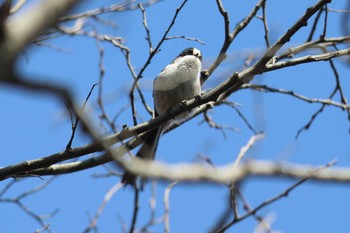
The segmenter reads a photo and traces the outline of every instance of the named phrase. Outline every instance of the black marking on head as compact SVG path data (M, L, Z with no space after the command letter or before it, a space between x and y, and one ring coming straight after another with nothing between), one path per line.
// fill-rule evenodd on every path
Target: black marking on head
M198 57L201 61L202 57L201 53L198 49L194 48L188 48L184 50L179 54L178 58L179 57L183 57L188 55L192 55Z
M186 48L186 49L182 51L179 55L179 57L182 57L188 55L193 55L194 51L194 48Z

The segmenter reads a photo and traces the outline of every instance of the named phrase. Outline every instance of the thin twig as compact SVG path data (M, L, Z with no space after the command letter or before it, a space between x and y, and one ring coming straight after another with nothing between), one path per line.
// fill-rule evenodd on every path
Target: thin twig
M166 233L170 233L170 203L169 201L170 193L172 189L178 182L176 181L172 183L171 183L166 189L164 193L164 200L163 198L164 204L164 232Z
M19 181L18 179L14 179L12 180L6 184L0 192L0 200L4 194L13 186Z
M256 134L251 137L248 142L244 147L241 147L239 154L238 154L236 159L233 164L233 169L235 169L241 161L242 160L244 156L247 152L256 142L256 141L260 140L264 138L264 134Z
M143 19L143 23L146 33L146 39L148 43L149 47L149 53L151 54L153 52L152 39L151 41L150 31L148 27L146 13L146 11L141 3L139 3L138 6L140 9L142 13Z
M238 218L235 218L230 222L224 226L223 225L220 229L213 231L218 233L223 232L229 228L236 223L245 219L250 216L255 215L258 211L264 207L269 205L284 197L287 197L290 192L303 183L309 179L306 177L297 182L293 185L291 186L281 193L269 199L264 201L259 205L253 209L250 209L246 214L242 215ZM326 165L312 171L310 171L310 176L334 165L336 161L332 161L327 164Z
M157 194L156 189L157 181L152 180L151 192L151 196L149 200L150 214L150 218L146 224L139 229L138 229L134 232L140 233L144 232L148 232L149 230L148 228L154 225L159 224L163 222L163 217L156 218L156 204L157 200L156 196Z
M13 14L14 14L20 10L24 5L25 4L27 3L27 0L18 0L11 9L10 13Z
M274 57L273 60L275 62L286 58L290 58L309 49L316 49L320 50L324 53L328 52L327 51L327 47L330 47L339 44L348 43L350 40L350 36L342 36L344 37L329 38L325 38L319 39L312 41L307 42L297 46L290 48L285 52L281 54Z
M71 119L72 131L71 136L66 146L66 150L70 150L75 136L76 131L80 121L80 119L78 115L74 114L74 112L72 112L69 105L66 105L69 111L70 119ZM97 84L93 84L86 98L82 107L81 112L83 112L86 105L94 89ZM75 116L75 120L73 123L73 113Z
M91 219L89 225L89 226L82 232L87 233L97 228L97 223L105 208L107 204L110 200L121 187L123 187L123 184L119 183L118 183L108 190L103 199L103 200L95 214L93 219Z
M238 189L234 183L231 183L230 186L230 204L233 211L234 217L234 219L239 218L238 206L237 199L237 193Z
M172 36L170 37L166 37L165 40L180 39L186 39L184 40L194 41L199 43L203 45L206 43L204 42L203 41L198 39L199 38L194 38L186 36Z
M81 35L94 38L99 41L103 41L108 42L120 49L125 58L126 63L132 75L133 79L136 79L136 73L132 64L131 63L130 52L129 48L122 44L123 42L122 38L118 37L115 37L107 35L101 35L94 31L86 31L82 30L83 26L83 22L70 29L62 26L58 26L57 29L61 32L68 35ZM140 97L142 103L146 110L152 115L153 111L148 105L142 93L138 84L136 84L136 88ZM116 132L113 121L108 120L110 119L106 119L108 126L109 124L113 130L113 127ZM102 47L98 44L100 51L100 63L102 60L103 50L101 50ZM137 122L136 119L136 111L133 116L134 126ZM108 115L102 113L102 117L104 118ZM133 95L131 103L134 103Z
M203 122L205 122L212 128L220 130L220 131L223 135L226 140L227 136L225 132L225 130L230 130L238 132L239 130L234 127L226 125L220 125L215 122L209 115L208 111L205 111L203 114L204 119Z
M252 214L252 215L264 228L268 233L271 233L272 231L268 224L266 222L263 217L260 216L256 213ZM238 188L237 192L242 202L244 208L247 212L251 212L252 210L252 209L247 201L244 197L241 191Z
M45 223L45 219L51 218L59 211L55 210L50 214L44 217L40 215L37 214L24 204L22 200L23 199L37 193L41 191L45 188L50 184L51 184L56 177L53 177L48 180L42 184L29 190L22 193L16 197L12 198L4 198L0 196L0 202L12 203L16 205L26 214L32 218L37 222L38 222L41 227L46 229L49 232L53 232L50 227L50 225ZM19 181L17 180L13 180L15 181L9 183L2 191L1 194L3 194L11 187Z
M235 110L238 115L243 121L246 125L255 135L258 134L258 131L254 129L254 128L247 118L244 115L240 110L236 104L228 101L222 101L222 103L228 106L229 106Z
M324 24L323 31L321 36L321 40L322 39L326 37L327 28L328 20L328 5L327 3L324 7L325 15L324 20Z
M139 205L139 187L138 189L137 185L133 185L134 189L134 207L133 212L132 219L129 231L129 233L133 233L135 228L138 215Z
M306 42L310 42L313 38L315 32L319 21L320 20L320 16L321 16L324 10L325 9L321 8L316 16L312 26L308 37L306 41Z
M105 72L104 61L104 48L101 44L99 40L96 40L96 44L99 50L99 65L98 63L99 69L99 80L98 84L99 84L98 92L98 96L97 101L99 108L101 112L100 117L100 119L105 121L110 128L111 128L114 133L118 131L117 130L116 127L114 123L110 118L107 113L105 109L102 94L103 96L103 89L104 85L103 84Z
M264 36L267 49L268 48L270 47L269 34L269 30L267 22L266 9L266 2L267 1L263 2L262 7L262 19L264 27L265 34Z
M322 54L314 55L309 55L285 61L273 63L270 63L265 66L265 68L264 72L267 72L272 71L277 69L281 69L287 67L308 63L315 62L327 61L333 58L342 57L350 55L350 49L349 48L330 52L326 52Z
M328 61L330 62L329 63L334 74L334 75L336 82L336 88L338 91L340 96L341 102L342 103L346 105L350 105L349 104L346 97L345 97L342 86L340 82L340 78L334 63L332 59ZM347 109L348 120L350 123L350 109ZM350 127L349 129L349 134L350 132Z
M342 9L338 9L328 8L328 11L334 13L349 14L350 14L350 10Z
M225 41L230 41L232 40L232 36L230 34L230 18L228 12L225 10L221 0L216 0L217 6L219 11L222 16L224 21Z
M137 5L133 4L133 1L122 1L124 2L114 4L104 7L102 7L90 10L84 12L66 16L61 18L60 21L61 22L69 21L84 18L94 17L100 15L107 13L116 12L120 12L134 10L138 9ZM149 7L161 1L162 0L150 0L142 3L144 7Z
M251 21L256 15L258 11L262 6L262 4L267 0L260 0L251 11L243 21L237 25L231 34L229 33L230 21L229 16L227 12L224 8L222 3L221 0L216 1L218 9L221 15L223 16L225 32L225 38L219 53L215 61L214 62L207 71L208 75L202 80L201 79L201 83L204 83L209 77L223 61L226 57L226 53L230 46L232 42L241 31L246 28Z
M347 101L343 92L342 87L340 83L340 78L336 68L334 64L333 60L330 59L329 62L330 65L334 75L336 81L336 85L329 97L328 99L332 99L338 91L341 99L341 103L346 105L348 106L349 105ZM298 138L302 131L307 130L309 129L312 124L315 120L318 115L324 110L327 105L324 102L321 107L312 115L310 119L303 127L298 130L296 135L295 138ZM348 117L348 121L350 122L350 108L346 109ZM349 131L350 133L350 128Z
M337 107L343 110L347 110L350 109L350 106L346 104L338 102L333 101L329 99L309 98L300 94L293 92L295 91L281 89L270 87L266 85L251 84L247 84L242 87L252 89L258 91L277 93L289 95L296 98L309 103L318 103L326 105L331 106Z

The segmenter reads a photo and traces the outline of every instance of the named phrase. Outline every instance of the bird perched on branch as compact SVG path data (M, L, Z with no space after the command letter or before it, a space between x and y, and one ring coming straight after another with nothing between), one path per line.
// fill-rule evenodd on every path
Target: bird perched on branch
M154 117L164 114L170 109L176 106L185 100L189 100L201 94L201 87L200 78L202 66L201 67L202 56L201 52L195 48L187 48L180 53L172 62L164 68L156 78L153 83L154 113ZM172 120L167 121L157 128L152 129L147 135L142 146L136 155L138 157L153 160L155 156L156 151L160 135L175 122L186 120L191 115L191 110L178 115ZM131 184L135 185L136 175L126 172L121 181L126 184Z

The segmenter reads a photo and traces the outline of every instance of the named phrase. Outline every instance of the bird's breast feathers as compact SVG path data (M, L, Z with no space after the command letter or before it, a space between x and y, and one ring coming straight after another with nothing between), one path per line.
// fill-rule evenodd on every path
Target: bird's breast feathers
M187 82L192 80L195 82L199 82L199 78L201 69L201 62L197 57L193 56L186 56L175 59L173 63L169 64L158 76L154 81L154 90L164 91L166 90L170 90L175 88L182 83Z

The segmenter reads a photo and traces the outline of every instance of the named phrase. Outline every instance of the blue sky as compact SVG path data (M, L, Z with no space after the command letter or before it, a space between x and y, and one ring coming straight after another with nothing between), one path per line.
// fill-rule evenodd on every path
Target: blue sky
M241 105L240 109L254 127L267 135L247 154L248 158L321 165L337 159L337 166L350 166L349 125L346 113L333 107L328 107L314 122L309 130L303 132L296 141L295 136L298 130L308 122L311 116L320 106L316 104L309 104L285 95L253 92L248 90L241 90L231 95L230 100ZM33 159L64 150L70 135L70 123L68 114L62 102L54 96L24 91L13 87L0 85L0 103L2 107L0 141L3 153L0 166L7 166L25 160ZM271 229L285 232L341 232L350 228L346 218L350 205L347 185L341 184L306 182L277 202L261 210L259 214L273 218ZM61 52L45 47L32 46L20 55L18 70L29 79L60 84L70 89L79 103L83 103L91 86L99 80L98 50L94 39L76 36L59 38L47 42L66 51ZM92 174L102 174L106 172L104 167L97 168L58 177L43 191L24 199L24 203L37 214L44 215L58 210L57 214L47 221L55 232L82 232L89 224L89 217L93 216L107 191L119 181L119 177L93 178ZM210 115L217 123L236 127L240 132L226 130L224 135L219 131L208 127L200 116L162 137L156 158L169 163L198 161L198 153L208 157L216 164L225 164L233 161L242 146L246 144L252 133L234 111L227 107L223 106L211 110ZM215 60L223 41L223 22L214 1L188 0L169 36L185 35L203 40L205 45L181 39L165 41L161 49L145 72L140 84L148 101L152 103L151 87L153 79L183 48L195 46L203 52L205 69ZM170 195L170 224L172 232L206 232L213 226L228 204L228 189L219 184L180 184L175 185ZM327 61L293 67L256 76L252 82L290 90L314 98L328 98L335 85L334 76ZM128 93L132 80L123 56L118 49L106 43L102 43L105 51L104 64L106 71L103 88L107 112L112 116L129 104ZM241 71L244 60L251 54L258 54L265 49L261 20L253 19L252 23L236 38L229 50L227 61L215 71L203 88L211 88L227 78L233 71ZM140 11L136 10L117 14L109 14L103 17L117 24L117 29L99 28L103 33L124 37L126 46L130 47L132 63L137 70L143 65L149 54ZM266 3L271 42L277 40L315 1L307 0L300 2L271 0ZM130 187L118 191L108 204L98 223L99 232L121 232L122 221L129 227L133 208L133 193ZM253 207L282 192L296 181L286 179L256 178L247 179L241 186L242 193ZM33 232L40 225L13 204L0 202L0 232ZM161 1L147 10L147 16L154 47L168 26L176 9L183 1ZM229 11L231 19L231 29L244 18L257 1L223 1L225 8ZM151 183L140 195L140 212L136 228L143 226L150 218L149 200L151 196ZM14 197L48 180L49 176L43 179L30 178L16 184L5 196ZM340 14L329 13L327 37L342 37ZM346 96L350 94L349 67L339 58L335 61ZM163 200L164 191L169 183L160 181L156 186L156 217L161 217L164 211ZM232 227L226 232L252 232L258 224L253 218L249 218ZM86 113L99 126L96 88L91 97ZM311 22L308 27L301 29L284 48L304 43L310 30ZM117 126L132 125L131 110L126 109L118 119ZM72 146L79 146L91 142L80 130ZM101 3L87 1L75 11L99 7ZM347 1L335 1L328 7L341 10ZM139 113L145 121L150 118L138 102ZM155 232L163 232L163 225L159 224L149 228ZM316 30L315 39L323 32L321 27ZM0 190L10 181L0 182ZM114 1L104 1L105 6ZM339 95L334 99L339 102ZM101 128L101 133L108 133Z

